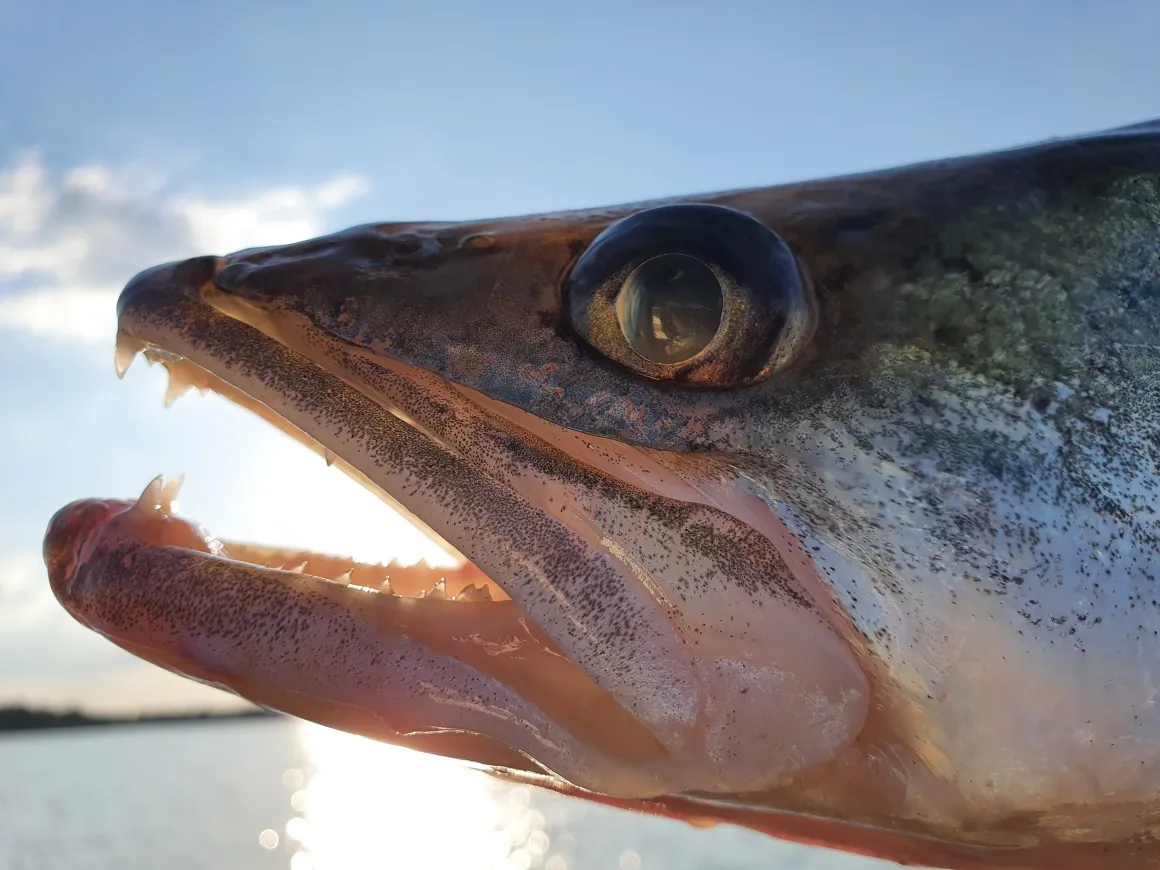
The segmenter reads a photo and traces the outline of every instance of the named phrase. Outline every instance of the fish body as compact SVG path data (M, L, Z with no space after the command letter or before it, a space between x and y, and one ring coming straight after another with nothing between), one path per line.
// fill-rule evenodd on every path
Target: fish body
M89 500L66 506L51 522L44 551L56 597L81 621L148 660L279 709L368 736L468 760L583 797L691 819L733 821L790 838L916 863L961 867L1160 867L1160 672L1160 523L1160 123L994 153L839 179L587 211L478 222L368 225L298 244L164 265L137 275L120 297L119 367L141 350L182 382L217 391L253 410L339 465L465 558L440 587L418 575L311 554L224 542L171 514L171 491L155 482L138 501Z

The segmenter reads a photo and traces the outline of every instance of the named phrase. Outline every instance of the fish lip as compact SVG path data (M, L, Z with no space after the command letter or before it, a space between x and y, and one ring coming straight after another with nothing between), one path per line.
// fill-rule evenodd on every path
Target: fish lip
M73 607L74 589L78 566L84 563L84 551L94 531L120 510L118 504L104 500L86 500L73 501L60 509L50 518L42 547L42 554L47 570L51 589L62 606L79 619L81 614Z

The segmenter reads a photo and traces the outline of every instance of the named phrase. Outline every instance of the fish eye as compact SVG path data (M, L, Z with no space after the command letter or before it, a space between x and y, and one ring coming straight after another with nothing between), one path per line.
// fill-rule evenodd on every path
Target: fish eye
M722 319L723 295L720 281L709 267L696 258L683 254L662 254L646 261L630 273L621 286L615 301L615 310L623 335L633 351L651 362L666 364L685 362L706 348L718 331Z
M757 382L793 360L812 334L815 316L811 287L788 244L773 231L752 217L730 208L704 204L681 204L644 210L614 223L597 236L574 264L563 285L569 325L594 350L645 377L707 387L726 387Z

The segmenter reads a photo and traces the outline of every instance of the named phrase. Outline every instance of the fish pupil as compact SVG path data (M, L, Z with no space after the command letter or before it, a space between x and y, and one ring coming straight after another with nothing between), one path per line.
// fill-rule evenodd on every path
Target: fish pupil
M706 348L717 333L722 319L723 295L720 282L712 270L699 259L683 254L670 253L651 258L640 265L625 279L616 297L615 310L623 335L634 352L651 361L662 364L674 364L689 360Z

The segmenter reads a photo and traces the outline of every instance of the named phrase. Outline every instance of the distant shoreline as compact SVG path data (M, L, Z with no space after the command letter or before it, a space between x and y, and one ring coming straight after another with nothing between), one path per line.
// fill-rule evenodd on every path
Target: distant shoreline
M129 716L101 715L86 713L76 710L60 711L30 708L22 706L0 707L0 734L28 731L86 727L100 727L248 719L277 717L283 714L259 708L225 712L206 711L142 714Z

